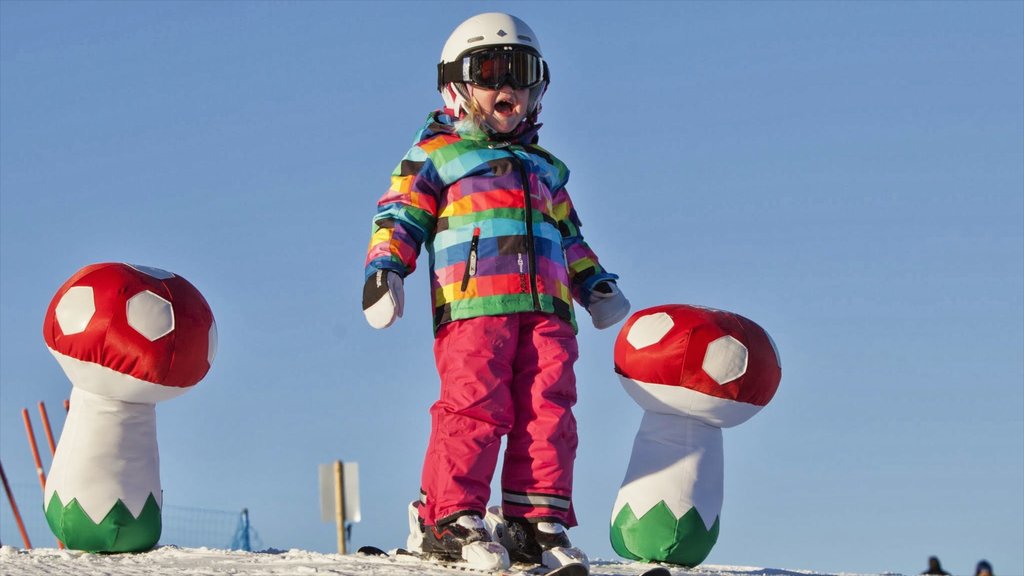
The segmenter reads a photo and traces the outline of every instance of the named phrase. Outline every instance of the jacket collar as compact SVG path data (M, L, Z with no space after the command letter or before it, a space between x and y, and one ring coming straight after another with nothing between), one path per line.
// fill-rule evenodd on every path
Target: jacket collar
M426 122L417 135L417 142L441 134L451 134L467 140L487 141L525 145L536 144L539 140L539 130L542 125L529 118L520 124L513 132L505 134L492 134L476 128L468 130L456 128L457 120L449 109L443 109L432 112L427 118Z

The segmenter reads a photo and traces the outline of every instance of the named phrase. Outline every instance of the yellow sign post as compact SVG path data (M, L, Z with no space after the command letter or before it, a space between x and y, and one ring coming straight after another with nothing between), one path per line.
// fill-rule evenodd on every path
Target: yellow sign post
M347 541L351 523L359 522L361 518L359 498L358 464L353 462L347 463L338 460L330 464L320 465L320 489L321 517L324 522L332 521L336 524L338 547L338 553L347 554Z

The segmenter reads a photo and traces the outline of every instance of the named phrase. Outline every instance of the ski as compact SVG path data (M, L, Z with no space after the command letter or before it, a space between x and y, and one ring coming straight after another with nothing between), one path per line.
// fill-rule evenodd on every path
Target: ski
M557 568L549 569L542 566L515 564L507 570L488 570L474 567L466 563L437 561L426 558L419 554L400 548L395 551L393 555L375 546L364 546L358 549L357 553L369 556L385 557L394 557L407 556L416 560L429 563L437 567L472 574L485 574L491 576L519 576L523 575L536 576L599 576L600 572L595 574L582 564L570 564ZM642 572L638 576L672 576L672 572L664 566L654 566Z
M572 563L556 568L540 572L529 572L533 574L541 574L545 576L589 576L589 569L584 564L576 563Z
M396 550L394 556L408 556L442 568L470 573L504 576L508 576L524 574L532 576L589 576L590 572L586 566L578 563L574 563L551 569L541 566L525 566L521 568L515 565L508 569L491 570L482 568L478 568L466 563L435 560L400 548ZM358 549L357 553L369 556L386 557L393 557L389 553L375 546L364 546ZM648 575L646 573L642 576L663 576L661 573L656 573Z
M569 564L551 569L543 566L529 565L531 566L514 565L507 569L490 570L474 567L468 564L455 562L438 562L426 560L443 568L478 574L486 574L492 576L518 576L522 575L535 576L590 576L589 570L585 565L578 563Z

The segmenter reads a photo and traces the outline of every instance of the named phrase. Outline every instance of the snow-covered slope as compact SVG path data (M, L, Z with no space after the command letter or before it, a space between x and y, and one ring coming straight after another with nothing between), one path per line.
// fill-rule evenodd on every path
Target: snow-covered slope
M0 550L0 573L4 576L223 576L287 576L313 574L343 576L412 576L416 575L443 576L472 573L435 567L408 557L382 558L354 555L324 554L300 550L253 552L243 552L201 548L160 547L148 553L104 555L45 548L22 550L4 545ZM748 567L704 565L691 570L675 567L671 572L677 576L840 576L806 571ZM592 573L602 576L635 576L643 572L647 565L614 561L595 560L592 564ZM842 576L859 576L845 573Z

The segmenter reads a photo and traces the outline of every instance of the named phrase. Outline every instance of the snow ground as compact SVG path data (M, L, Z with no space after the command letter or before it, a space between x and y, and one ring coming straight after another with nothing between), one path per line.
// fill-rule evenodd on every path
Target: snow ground
M402 576L425 575L433 576L470 575L477 573L434 567L408 557L382 558L354 555L325 554L294 549L286 551L243 552L204 548L181 548L165 545L147 553L102 555L48 548L23 550L4 545L0 550L0 576L219 576L298 576L310 574L342 576ZM673 576L877 576L883 575L828 574L808 571L749 567L703 565L691 570L671 566ZM592 573L599 576L637 576L649 565L630 562L595 560L592 564ZM512 571L509 576L524 574Z

